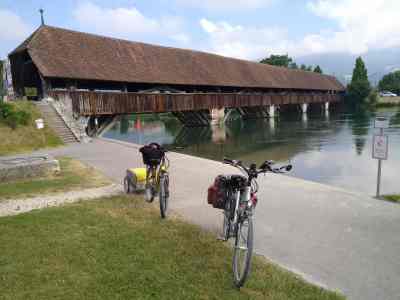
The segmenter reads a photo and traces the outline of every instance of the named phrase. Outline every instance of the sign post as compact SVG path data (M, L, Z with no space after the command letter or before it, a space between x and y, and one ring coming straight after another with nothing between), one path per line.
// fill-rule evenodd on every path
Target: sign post
M372 155L374 159L378 159L378 169L377 182L376 197L379 198L380 194L381 174L382 160L388 160L388 144L389 140L387 135L384 135L384 129L389 128L389 119L382 117L377 117L375 120L374 127L379 129L379 134L373 135L373 144Z

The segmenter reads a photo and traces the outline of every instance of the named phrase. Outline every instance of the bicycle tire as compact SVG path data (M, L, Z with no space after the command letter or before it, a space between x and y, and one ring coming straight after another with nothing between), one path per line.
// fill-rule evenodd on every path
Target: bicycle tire
M167 211L168 207L168 186L169 184L168 179L168 175L164 174L160 176L160 190L159 194L160 210L161 218L165 218L166 216Z
M247 217L239 222L236 227L235 234L235 239L233 260L233 264L234 282L235 286L239 288L243 286L248 276L250 271L251 261L253 249L253 235L254 235L252 217ZM245 243L246 251L245 256L243 260L243 265L240 265L240 261L241 259L240 254L240 250L242 250L240 241L243 237L242 232L243 228L247 233L247 237ZM247 231L243 226L246 221L247 223Z
M124 188L124 192L127 194L130 194L131 192L130 182L128 181L130 181L128 177L126 175L124 178L123 184Z
M226 242L230 237L231 227L231 223L228 217L226 212L224 210L223 217L223 228L222 237Z

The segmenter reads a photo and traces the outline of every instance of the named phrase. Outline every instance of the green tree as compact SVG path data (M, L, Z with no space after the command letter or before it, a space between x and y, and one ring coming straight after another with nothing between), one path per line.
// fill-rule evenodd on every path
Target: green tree
M261 63L268 64L276 66L287 67L293 62L293 59L286 54L287 55L270 55L270 57L262 59L260 62Z
M4 96L3 83L3 62L4 61L0 60L0 102L2 99L3 94Z
M296 62L292 62L289 64L289 68L292 69L298 69L299 68Z
M318 65L314 68L313 72L323 74L323 72L319 65Z
M400 93L400 70L388 74L383 77L378 84L379 90L384 91L390 91L399 95Z
M361 56L356 59L355 67L353 71L353 74L351 82L347 87L348 101L357 104L362 103L366 100L369 95L371 91L371 87L370 83L368 79L368 75L367 70Z
M301 64L300 69L304 71L308 70L307 69L307 66L305 64Z

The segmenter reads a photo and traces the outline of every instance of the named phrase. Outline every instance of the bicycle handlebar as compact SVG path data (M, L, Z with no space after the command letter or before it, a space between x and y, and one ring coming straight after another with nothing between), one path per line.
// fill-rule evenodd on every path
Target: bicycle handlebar
M252 163L250 167L243 166L242 162L237 160L232 160L227 158L223 158L223 163L228 164L241 169L245 171L248 175L251 175L255 177L259 174L262 173L266 173L268 172L282 174L291 171L293 167L291 164L285 165L278 168L271 168L274 163L273 161L266 161L257 169L256 165Z

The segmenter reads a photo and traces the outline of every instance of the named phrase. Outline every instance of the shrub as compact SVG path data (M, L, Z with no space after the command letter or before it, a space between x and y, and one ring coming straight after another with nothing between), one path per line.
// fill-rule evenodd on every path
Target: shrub
M8 103L0 103L0 123L2 123L13 129L14 129L21 125L22 126L27 126L30 122L32 117L30 113L31 112L26 111L22 109L18 110L15 105Z
M368 97L368 103L372 105L376 104L378 101L378 93L377 89L373 89L370 93Z

